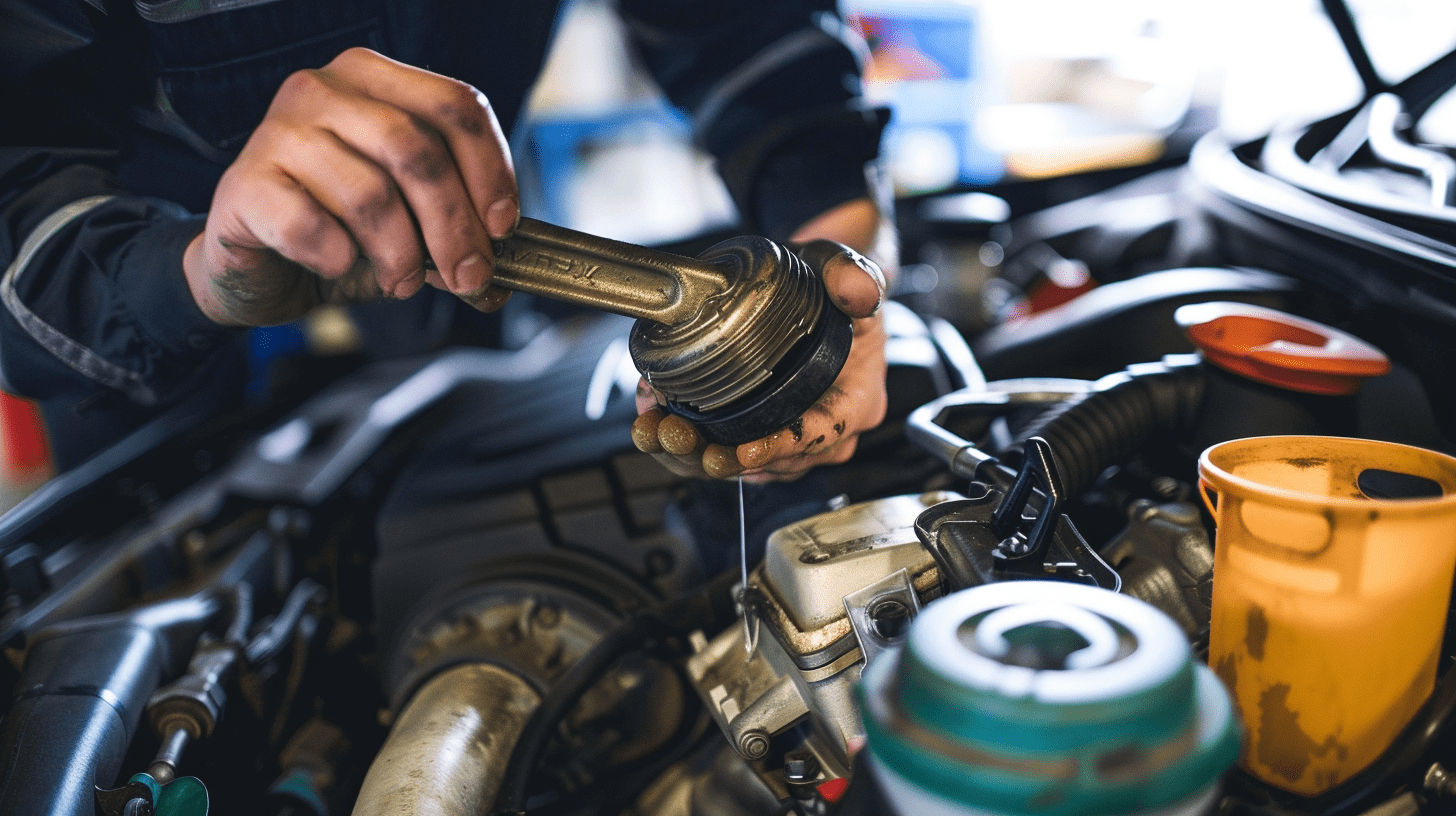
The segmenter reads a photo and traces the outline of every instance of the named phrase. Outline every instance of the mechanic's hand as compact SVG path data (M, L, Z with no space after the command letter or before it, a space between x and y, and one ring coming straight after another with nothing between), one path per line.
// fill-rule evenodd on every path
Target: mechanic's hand
M509 292L489 286L494 261L489 240L509 235L519 220L519 200L507 143L485 97L469 85L385 58L357 47L342 54L322 69L296 72L282 84L265 117L218 184L204 230L187 248L183 266L194 298L207 316L221 324L257 326L289 322L320 302L355 302L383 297L408 298L428 283L455 293L485 311L500 307Z
M878 308L886 292L885 278L877 265L845 246L816 240L799 249L800 255L822 276L833 303L855 319L852 347L840 375L824 395L790 427L733 448L707 443L691 423L660 408L663 398L643 380L636 391L639 416L632 428L634 444L680 475L704 475L721 479L741 474L746 481L758 482L796 479L817 465L844 462L854 454L859 435L882 422L887 407L885 332Z

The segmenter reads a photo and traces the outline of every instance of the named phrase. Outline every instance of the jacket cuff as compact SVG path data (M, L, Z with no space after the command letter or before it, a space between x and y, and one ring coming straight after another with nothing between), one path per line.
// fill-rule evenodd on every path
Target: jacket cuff
M157 219L140 231L128 246L126 257L119 267L118 284L128 310L136 321L140 331L171 359L184 364L200 362L239 333L237 328L218 325L204 314L194 300L183 270L183 256L189 243L204 228L205 215Z

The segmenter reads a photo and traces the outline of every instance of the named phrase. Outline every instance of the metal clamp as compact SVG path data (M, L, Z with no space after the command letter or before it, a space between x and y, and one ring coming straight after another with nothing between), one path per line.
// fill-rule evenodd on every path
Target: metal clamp
M910 623L919 612L920 604L907 570L903 568L887 576L845 596L843 604L860 646L866 664L882 651L902 641L907 633Z

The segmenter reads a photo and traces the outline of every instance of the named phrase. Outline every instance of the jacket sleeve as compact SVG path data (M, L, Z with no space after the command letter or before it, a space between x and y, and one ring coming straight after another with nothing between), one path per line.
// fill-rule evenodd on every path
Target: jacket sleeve
M691 0L621 0L619 7L638 52L671 101L691 113L695 138L715 159L747 227L781 241L812 217L848 200L869 195L864 166L876 157L887 112L866 106L860 96L860 67L853 40L836 14L833 0L743 0L731 3L704 3Z
M105 388L140 406L159 407L176 400L211 352L230 338L232 331L211 323L194 304L181 271L181 256L187 244L201 228L201 220L166 202L124 194L99 167L73 163L37 182L26 173L54 163L56 156L0 147L0 178L10 199L0 212L5 230L0 235L0 305L0 374L6 391L33 398L83 400Z
M236 332L211 323L193 302L180 266L183 249L201 228L202 220L172 203L127 194L109 170L115 152L103 129L85 117L106 115L104 105L83 108L53 91L93 69L94 38L85 16L75 11L46 16L37 4L2 0L16 25L1 38L0 101L10 114L0 126L0 385L9 392L53 403L79 404L120 400L136 408L159 409L185 396L215 349L230 341Z

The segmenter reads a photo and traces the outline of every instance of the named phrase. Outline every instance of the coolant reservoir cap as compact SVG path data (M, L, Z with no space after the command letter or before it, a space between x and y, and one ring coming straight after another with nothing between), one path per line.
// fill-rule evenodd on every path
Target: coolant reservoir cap
M1216 781L1238 756L1239 732L1227 692L1208 668L1195 662L1183 634L1171 619L1143 601L1090 586L1044 581L1010 581L963 590L930 604L915 620L905 647L884 654L866 669L861 691L869 750L882 781L947 805L1003 814L1130 814L1210 796Z
M1174 319L1207 360L1224 369L1256 381L1291 390L1324 395L1347 395L1355 393L1366 378L1386 374L1390 369L1389 359L1377 348L1356 337L1320 323L1266 307L1236 302L1210 302L1182 306L1175 311Z

